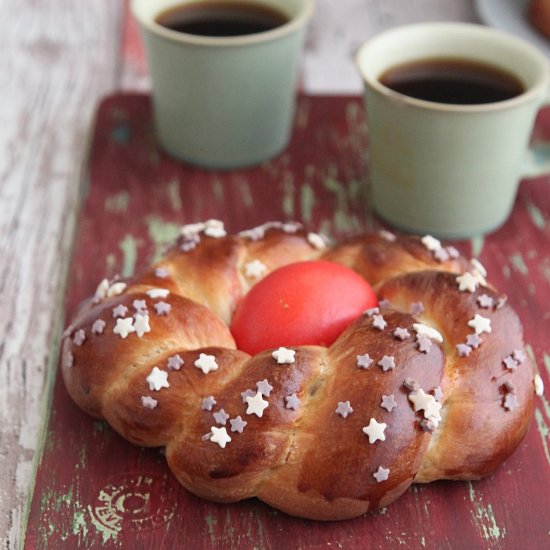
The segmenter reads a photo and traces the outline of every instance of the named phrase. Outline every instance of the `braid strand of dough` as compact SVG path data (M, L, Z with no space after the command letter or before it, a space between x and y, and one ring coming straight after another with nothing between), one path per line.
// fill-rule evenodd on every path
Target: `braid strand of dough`
M485 280L482 266L464 259L434 239L394 235L386 232L357 237L329 249L318 235L307 234L296 224L271 223L233 236L227 236L220 221L183 227L181 238L161 261L130 281L102 282L94 298L84 303L64 335L61 370L70 396L86 413L105 420L126 439L140 446L165 447L169 467L182 485L199 496L223 503L254 497L292 515L320 520L349 519L396 500L413 482L424 483L439 479L477 479L490 473L512 453L524 437L533 414L533 369L525 353L521 324L511 307ZM381 306L360 316L330 347L298 346L283 352L289 362L279 362L271 349L252 356L238 350L228 327L235 306L256 281L247 274L246 265L258 259L268 273L291 262L321 258L352 268L375 287Z

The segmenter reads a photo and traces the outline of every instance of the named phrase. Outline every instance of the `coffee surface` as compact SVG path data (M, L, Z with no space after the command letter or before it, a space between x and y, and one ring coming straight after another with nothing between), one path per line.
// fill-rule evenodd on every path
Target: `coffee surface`
M174 7L163 12L155 18L157 23L174 31L196 35L218 37L251 35L274 29L288 22L288 17L277 10L258 4L253 4L242 2L234 2L209 1L205 2L195 2Z
M481 104L497 102L513 98L523 93L524 87L520 80L510 73L488 64L463 59L445 58L435 58L416 61L396 66L386 71L379 79L382 84L395 91L414 98L440 103L453 104Z

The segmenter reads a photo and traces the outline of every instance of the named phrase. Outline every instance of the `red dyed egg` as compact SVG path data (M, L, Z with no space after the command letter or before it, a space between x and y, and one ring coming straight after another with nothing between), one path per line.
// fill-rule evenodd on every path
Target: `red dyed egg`
M376 306L377 300L372 287L360 276L349 268L327 261L305 261L287 265L272 272L252 288L238 305L232 320L231 329L238 348L251 354L267 349L276 348L280 346L319 345L327 346L334 342L347 326L367 309Z

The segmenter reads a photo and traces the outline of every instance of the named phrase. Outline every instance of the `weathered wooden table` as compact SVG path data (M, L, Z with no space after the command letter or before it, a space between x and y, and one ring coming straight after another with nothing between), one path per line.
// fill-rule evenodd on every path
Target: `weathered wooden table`
M26 548L129 547L286 547L386 547L404 543L417 547L548 547L550 527L548 513L550 407L545 399L537 402L536 417L524 446L491 478L475 484L439 484L415 489L388 510L352 522L330 525L293 520L254 501L225 508L192 498L173 482L160 455L127 444L103 424L89 420L72 405L56 375L58 348L65 317L104 275L129 274L160 253L180 224L210 217L224 218L232 231L275 218L298 219L335 237L378 226L370 214L366 184L364 123L360 98L314 98L303 95L297 114L295 141L286 153L257 169L224 174L185 168L158 152L153 141L147 95L118 94L103 103L96 125L91 116L108 92L122 89L147 90L149 81L135 30L122 4L101 0L89 5L61 0L40 4L26 1L10 6L3 2L1 74L0 191L0 304L4 313L0 321L0 548L15 548L26 538ZM490 236L458 244L463 251L480 257L490 269L492 281L508 295L524 321L531 354L548 386L550 366L550 179L522 183L513 217L503 229ZM346 37L346 21L356 13L365 20L365 35L400 22L433 19L476 20L470 2L432 1L346 1L334 6L321 0L304 67L304 89L359 93L347 58L356 43L357 27ZM542 114L535 138L550 137L550 116ZM322 60L335 67L335 78L328 80L319 67ZM90 161L86 162L88 137L93 137Z

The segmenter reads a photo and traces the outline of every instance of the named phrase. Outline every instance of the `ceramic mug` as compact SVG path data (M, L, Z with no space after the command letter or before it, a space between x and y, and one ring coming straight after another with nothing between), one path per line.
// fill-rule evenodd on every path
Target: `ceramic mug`
M417 233L430 233L443 238L462 238L487 233L500 227L510 214L521 178L525 175L524 162L529 152L529 141L537 112L548 99L550 76L548 60L533 46L504 32L474 24L458 23L426 23L398 27L377 35L361 46L357 53L356 62L364 83L367 124L369 135L369 174L373 206L380 216L397 227ZM395 92L381 83L380 78L387 70L406 63L433 58L454 58L487 64L514 75L522 84L524 91L513 98L486 104L466 105L439 103L414 98Z
M248 3L273 9L287 17L287 22L271 30L240 36L209 36L189 34L170 29L157 23L158 16L172 8L205 0L132 0L132 12L139 23L145 46L152 82L152 98L157 135L161 145L168 153L189 163L211 168L231 168L256 164L273 157L284 149L290 138L294 108L298 68L307 24L313 14L313 0L239 0L239 4Z

